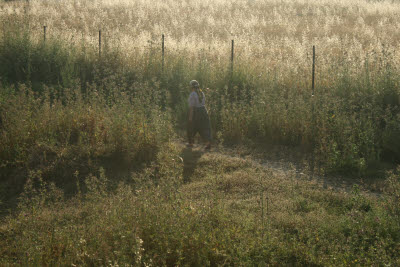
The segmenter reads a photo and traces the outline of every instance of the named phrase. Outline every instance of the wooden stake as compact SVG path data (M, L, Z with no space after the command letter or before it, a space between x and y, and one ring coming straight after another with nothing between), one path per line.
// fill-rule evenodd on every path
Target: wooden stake
M315 87L315 46L313 46L313 54L312 73L312 97L311 95L312 106L312 149L311 168L311 173L312 177L314 177L315 157L315 105L314 101Z
M264 238L264 229L265 231L264 224L264 193L262 189L261 194L261 219L262 223L261 221L262 225L262 241Z
M99 30L99 57L101 57L101 30Z
M44 36L44 42L46 42L46 30L47 26L43 26Z
M231 73L233 73L233 69L234 55L234 40L232 40L231 49Z
M230 67L230 75L229 86L228 86L230 93L231 97L234 97L234 95L232 91L233 89L233 84L232 86L233 80L233 75L234 59L234 40L232 40L231 43L231 50Z
M315 79L315 46L313 46L313 58L312 73L312 96L314 96Z
M269 212L269 203L270 205L269 201L270 201L268 196L268 192L266 192L266 202L267 208L266 206L267 211L266 209L267 215L267 234L268 232L267 238L269 238L269 232L270 226L269 228L270 223Z
M164 57L165 47L164 42L165 38L163 33L162 35L162 74L164 71L164 64L165 60Z

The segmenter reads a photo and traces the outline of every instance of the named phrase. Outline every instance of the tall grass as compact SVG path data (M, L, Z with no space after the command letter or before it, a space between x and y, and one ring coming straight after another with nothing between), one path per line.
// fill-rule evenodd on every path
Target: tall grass
M60 190L44 180L39 173L32 173L29 177L21 197L17 215L6 217L0 228L1 265L91 265L174 266L179 265L202 266L227 265L354 265L399 264L399 235L398 210L399 175L393 171L387 181L387 193L379 198L366 194L356 185L350 193L323 190L309 181L289 176L274 175L270 170L257 168L253 162L224 155L205 154L192 174L191 183L184 183L182 170L185 163L179 160L178 147L170 146L159 151L156 162L140 173L133 173L129 183L121 182L114 191L109 191L110 181L102 170L98 175L89 175L86 179L87 190L85 194L78 193L74 198L66 200Z
M399 6L395 3L354 1L350 2L292 2L261 1L233 3L218 1L205 6L195 1L188 6L171 0L167 3L142 1L133 3L122 1L115 3L99 1L92 5L85 1L57 4L64 8L55 9L54 2L34 1L28 6L20 2L2 4L2 33L0 59L6 63L0 70L3 83L14 84L19 82L31 84L34 91L41 92L44 83L57 88L70 87L77 83L87 92L87 84L96 84L108 97L116 86L130 93L132 83L146 83L151 87L160 88L161 107L172 107L176 124L183 128L186 118L188 88L187 81L197 79L204 88L211 88L206 92L214 133L218 140L228 143L246 142L250 140L266 143L304 146L309 153L314 146L317 159L325 170L362 173L377 166L380 161L398 162L400 147L396 137L399 132L399 58L396 53L398 36L393 27L398 21ZM316 96L311 100L311 44L317 46ZM161 32L166 34L165 72L161 72ZM229 60L230 38L236 41L234 68L231 74ZM97 31L103 29L103 56L97 57ZM48 25L48 42L43 42L42 27ZM187 10L189 6L196 16L190 16ZM315 114L311 114L311 105L315 105ZM89 17L90 11L97 14L95 18ZM208 14L210 19L202 18L201 14ZM210 35L203 30L208 26Z
M216 142L231 144L267 143L304 148L306 158L313 151L321 171L352 172L361 175L376 170L384 160L394 164L400 160L400 88L398 45L399 4L386 1L235 1L87 1L83 0L62 3L37 0L0 2L0 192L1 198L0 265L185 265L196 266L219 265L354 265L399 264L399 173L389 173L385 192L378 197L366 194L356 185L350 193L329 191L317 187L311 182L286 175L282 177L249 161L214 153L191 152L192 161L170 141L175 131L184 128L187 117L188 80L197 79L204 88ZM317 48L316 94L311 98L311 47L314 43ZM161 33L166 35L165 70L161 68ZM231 73L229 58L230 39L236 42L234 65ZM98 57L97 34L100 28L103 33L102 56ZM42 25L48 25L47 41L43 42Z
M109 175L123 176L119 169L128 172L138 170L144 165L154 161L161 146L168 142L172 135L169 112L162 112L159 106L160 101L157 92L147 85L138 83L131 85L132 92L125 92L116 86L107 91L93 84L88 87L87 93L83 95L80 85L75 85L71 88L64 87L59 96L57 88L44 86L40 94L34 92L31 88L24 85L13 87L2 87L0 101L1 118L0 139L0 177L3 200L12 204L15 197L22 191L22 187L29 173L40 173L46 182L53 181L68 194L76 193L76 183L82 183L84 177L90 174L97 174L100 167L104 167Z

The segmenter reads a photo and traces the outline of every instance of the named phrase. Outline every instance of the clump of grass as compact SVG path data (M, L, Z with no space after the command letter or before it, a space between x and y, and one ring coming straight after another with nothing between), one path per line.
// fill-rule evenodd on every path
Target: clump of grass
M20 82L30 83L34 91L42 92L43 84L55 86L60 96L64 87L73 87L77 81L86 93L90 88L86 85L94 83L105 92L106 97L112 96L114 86L133 92L132 85L138 82L147 84L160 92L162 108L171 108L174 112L174 123L182 129L187 119L187 96L189 92L187 81L195 78L206 88L211 88L206 95L214 133L219 141L232 144L252 141L292 146L302 146L309 153L314 153L322 171L361 174L372 173L384 161L398 163L400 149L397 140L399 120L398 59L395 53L397 35L383 33L393 31L387 20L397 21L398 7L392 3L389 11L383 3L373 4L359 1L352 4L338 2L326 4L314 3L307 6L300 2L282 3L278 4L274 1L232 4L225 1L204 8L214 15L212 20L197 21L192 18L185 20L175 12L183 7L174 0L168 8L159 2L150 5L146 2L136 3L121 2L112 5L104 1L93 7L84 0L73 5L56 3L76 12L73 16L65 15L64 9L56 10L54 4L37 1L28 7L22 3L2 4L4 10L0 57L6 67L0 69L3 82L14 84ZM311 45L317 46L316 84L314 101L311 96ZM162 70L161 40L162 26L172 24L182 27L175 32L166 32L166 51ZM49 21L48 37L45 44L42 34L43 16L53 14ZM229 42L232 37L236 42L233 66L229 61ZM100 27L103 34L102 53L99 57L97 34ZM204 35L201 23L209 24L214 31L212 36ZM96 10L95 22L89 21L88 10ZM230 34L215 26L224 25ZM158 27L148 23L153 20L158 20ZM136 14L130 13L129 8L141 11ZM249 16L238 18L238 12ZM131 27L141 22L142 27ZM195 10L201 5L192 4ZM379 15L370 10L380 10ZM292 21L285 21L290 14ZM355 27L359 27L360 33L356 33ZM265 21L266 13L271 20ZM241 34L254 31L252 35ZM188 37L182 32L191 32Z
M113 3L101 0L96 7L84 0L71 3L50 3L46 1L0 3L1 12L0 67L0 192L6 208L12 200L19 205L0 225L0 263L6 265L283 265L352 265L399 264L399 241L398 174L389 174L387 191L380 199L366 193L359 187L354 187L351 194L328 191L302 179L277 175L247 160L196 151L179 151L168 141L173 134L172 125L184 126L187 116L188 80L197 79L206 90L207 103L217 141L229 144L256 142L304 147L307 153L315 152L317 162L324 171L364 174L385 160L395 163L399 158L399 93L398 58L394 53L398 37L395 30L398 8L395 4L356 2L315 3L260 1L233 3L219 0L208 5L194 1L189 14L211 13L207 20L196 16L181 16L189 9L179 1L170 1L169 7L159 1L123 2ZM317 48L316 95L310 96L310 48L314 43ZM160 33L166 33L165 67L161 68ZM229 40L236 40L234 65L229 64ZM98 55L97 30L103 29L102 55ZM47 41L43 42L42 25L48 24ZM211 35L204 32L204 24L210 25Z
M75 191L76 172L80 180L90 173L97 173L100 166L106 166L110 172L120 168L134 170L156 159L157 152L164 143L168 142L172 132L168 112L161 112L158 102L157 94L145 84L135 84L137 93L132 93L121 91L115 86L111 95L94 85L90 86L90 90L86 95L82 95L82 89L77 85L72 89L64 88L62 97L58 97L53 87L45 87L40 95L34 92L28 87L23 85L13 88L3 90L4 94L0 106L2 120L0 145L1 177L2 186L9 189L6 194L8 198L16 194L24 183L23 177L31 171L40 171L44 179L55 181L67 191Z
M386 208L390 216L392 216L398 222L399 222L400 212L400 177L399 173L400 169L398 167L396 172L392 171L388 173L388 178L386 181L386 186L385 190L387 194L388 195L386 199L387 203L386 204Z
M171 145L160 150L154 163L142 171L133 173L131 182L122 182L110 191L110 184L116 183L107 178L103 169L96 175L89 175L86 180L87 189L85 193L79 191L75 198L65 199L61 191L43 179L39 172L32 172L28 178L17 213L4 219L0 227L2 264L54 265L106 265L110 264L151 265L298 264L310 265L343 264L398 264L399 227L397 218L393 216L396 208L396 190L393 184L399 179L395 174L389 176L388 184L391 191L382 199L369 195L359 187L354 187L351 193L328 191L317 186L308 180L274 174L269 170L254 166L254 162L224 155L205 154L198 161L192 182L185 182L182 171L183 164L179 159L179 148ZM262 196L268 199L260 199L260 189L264 192Z

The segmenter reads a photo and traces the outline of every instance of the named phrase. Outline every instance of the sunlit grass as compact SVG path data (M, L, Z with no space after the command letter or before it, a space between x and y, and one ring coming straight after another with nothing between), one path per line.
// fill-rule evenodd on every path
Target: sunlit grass
M289 172L279 175L249 159L242 159L218 152L189 151L172 142L174 131L184 129L187 115L188 80L197 79L204 88L216 144L279 145L302 151L299 162L308 164L311 153L315 154L315 165L319 172L342 172L359 176L378 175L382 162L397 163L400 155L399 75L400 5L391 1L274 1L199 1L98 1L84 0L61 2L39 1L0 1L0 194L2 222L0 228L0 265L107 265L166 266L183 265L357 265L398 264L399 237L398 172L388 173L387 188L378 196L366 193L357 185L349 192L323 189L313 182ZM315 96L311 97L312 45L316 45L316 81ZM162 71L161 34L165 34L165 65ZM231 73L230 48L232 38L235 42L234 64ZM102 30L102 51L99 57L98 32ZM48 26L44 43L43 26Z
M377 197L364 192L356 185L351 192L323 189L312 181L288 173L281 175L268 168L262 167L250 159L243 159L226 154L204 153L195 149L190 152L180 146L170 145L159 152L157 162L143 172L132 174L132 180L127 183L120 183L111 193L108 188L114 182L106 177L102 170L98 176L90 176L85 180L88 188L85 194L79 194L69 201L65 200L59 190L46 183L36 174L31 175L26 186L17 215L7 217L0 229L2 258L0 263L8 263L35 265L51 264L62 265L117 265L213 265L296 264L305 265L398 264L399 226L398 222L399 210L395 201L398 193L398 175L392 174L387 182L387 194ZM193 169L190 173L184 171L186 166Z
M383 161L397 162L400 153L399 145L394 138L398 134L399 76L398 34L399 6L396 2L352 1L307 2L301 1L243 1L239 2L219 1L205 2L155 1L120 1L116 2L98 1L78 1L62 3L43 1L31 1L29 5L23 2L6 2L1 4L2 36L2 60L7 63L2 70L3 83L30 82L38 89L43 82L70 87L78 78L83 88L94 82L103 87L122 86L129 90L130 83L137 81L155 83L169 92L162 96L162 106L172 106L178 125L183 126L186 116L187 81L194 78L210 90L207 95L215 136L226 142L243 142L249 139L265 142L309 147L315 142L318 158L328 171L351 171L358 174L375 168L377 162ZM316 46L316 66L315 113L312 115L311 84L312 45ZM163 74L161 67L161 33L166 35L165 66ZM230 73L230 39L235 39L234 74ZM102 60L98 59L98 29L102 30ZM43 43L43 25L47 25L47 44ZM315 116L316 126L312 127L312 116Z

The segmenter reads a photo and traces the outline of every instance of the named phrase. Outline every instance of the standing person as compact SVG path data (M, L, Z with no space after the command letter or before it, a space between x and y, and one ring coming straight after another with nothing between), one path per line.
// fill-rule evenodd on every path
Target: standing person
M202 138L208 142L205 148L207 150L211 148L211 130L209 116L206 108L205 107L205 97L204 93L200 88L199 83L195 80L191 80L190 84L192 91L190 95L188 100L189 104L189 117L187 133L188 135L188 146L191 147L193 146L195 134L199 133Z

